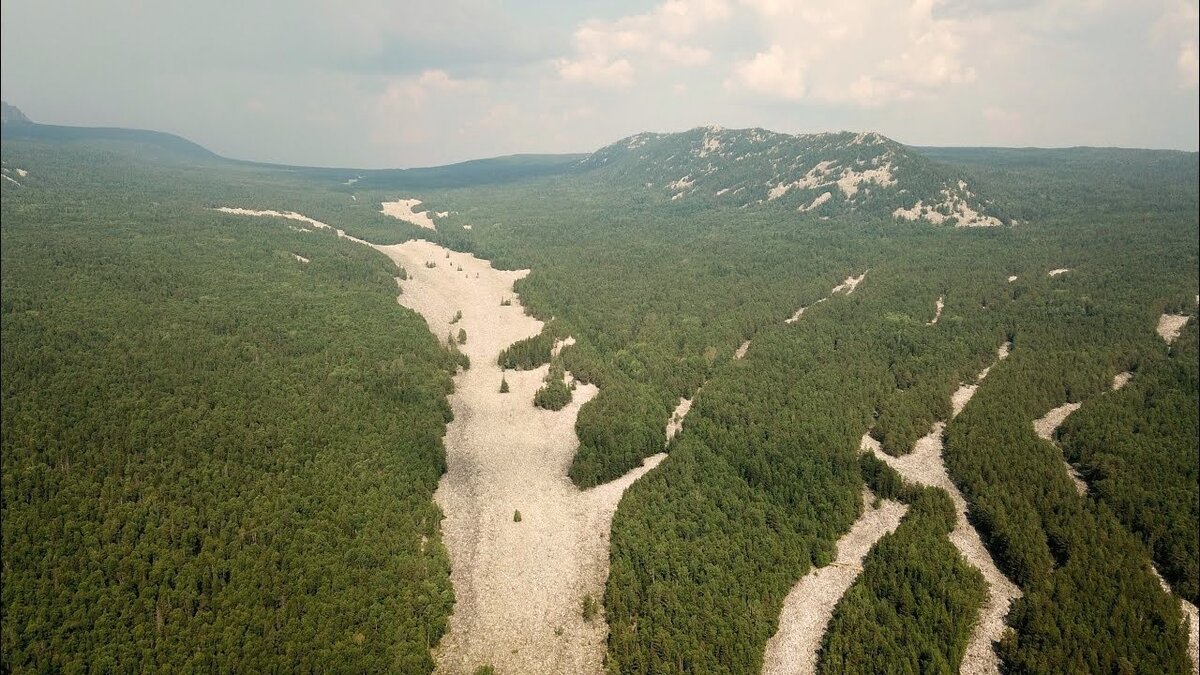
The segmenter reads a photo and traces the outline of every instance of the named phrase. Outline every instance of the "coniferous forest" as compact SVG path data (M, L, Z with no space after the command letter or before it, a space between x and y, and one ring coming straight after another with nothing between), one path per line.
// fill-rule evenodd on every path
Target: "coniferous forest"
M947 175L968 181L1006 225L967 229L891 217L903 197L873 185L856 207L797 210L818 192L745 205L634 188L662 180L647 163L685 154L700 132L661 137L643 158L606 149L610 161L513 159L479 171L369 172L349 186L344 172L230 162L140 138L4 138L4 165L29 171L19 185L4 181L2 215L2 665L4 672L249 671L429 672L456 601L434 491L447 466L443 444L455 371L471 366L456 346L479 339L475 331L433 335L422 317L396 303L398 270L385 256L325 230L305 231L282 219L237 219L212 210L219 205L298 212L380 245L422 238L529 274L514 286L522 305L546 328L500 353L499 365L514 372L550 365L531 405L559 410L572 402L574 380L600 387L574 423L580 443L566 476L584 490L614 480L665 449L668 458L626 490L614 517L602 613L608 625L605 666L612 673L758 673L787 592L802 576L833 561L837 542L860 514L862 487L909 506L898 528L875 543L834 613L818 653L820 672L957 672L988 587L948 540L955 513L946 490L913 485L858 448L865 432L898 457L943 420L945 465L998 568L1021 589L996 650L1004 673L1186 673L1192 668L1179 598L1197 602L1200 507L1197 154L1086 149L1058 151L892 147L915 177L905 190L938 189ZM430 231L378 213L398 193L448 214ZM1063 403L1081 403L1049 443L1037 437L1031 422ZM992 370L961 414L951 418L951 395L989 365ZM1154 332L1164 312L1191 317L1171 345ZM680 397L694 400L679 434L668 441L665 426ZM1062 460L1076 467L1089 489L1078 495ZM865 272L853 294L832 289ZM1120 391L1110 385L1124 371L1133 375Z

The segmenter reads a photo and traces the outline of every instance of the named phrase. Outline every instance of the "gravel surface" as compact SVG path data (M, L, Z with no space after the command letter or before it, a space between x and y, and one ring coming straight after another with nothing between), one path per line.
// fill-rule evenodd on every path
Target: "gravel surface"
M694 399L683 398L681 397L677 406L668 420L665 430L667 444L682 430L683 420L689 412Z
M419 206L422 201L415 199L402 199L395 201L382 203L380 213L427 229L436 230L436 226L429 211L414 212L414 207Z
M1172 344L1179 336L1190 317L1186 315L1164 313L1160 317L1156 329L1157 334L1168 344Z
M940 318L944 309L944 296L939 296L935 303L935 315L928 323L928 325L936 325Z
M1133 376L1132 372L1125 371L1115 375L1111 386L1112 390L1119 390L1126 386Z
M1068 416L1080 408L1083 403L1067 403L1050 410L1047 414L1033 422L1034 431L1039 437L1053 444L1055 443L1054 434ZM1082 478L1077 469L1062 457L1062 463L1069 477L1072 481L1079 495L1086 495L1088 490L1087 484Z
M482 664L493 665L502 674L601 673L608 627L602 614L585 622L580 608L586 595L601 603L609 565L608 546L611 520L624 489L666 457L661 453L616 481L582 492L566 476L578 444L573 426L580 407L599 391L592 385L578 384L570 404L557 412L535 408L531 402L549 368L502 372L496 361L502 348L541 331L543 323L525 314L512 285L528 272L494 270L488 262L420 240L398 245L377 247L409 272L398 301L424 316L434 336L448 335L455 312L463 311L453 329L464 328L469 338L461 348L471 358L471 368L455 376L455 393L449 398L456 418L448 425L445 440L448 468L434 497L444 512L443 537L450 554L456 603L447 632L435 653L438 673L471 673ZM502 375L509 382L510 393L498 393ZM511 306L500 306L503 298L514 298Z

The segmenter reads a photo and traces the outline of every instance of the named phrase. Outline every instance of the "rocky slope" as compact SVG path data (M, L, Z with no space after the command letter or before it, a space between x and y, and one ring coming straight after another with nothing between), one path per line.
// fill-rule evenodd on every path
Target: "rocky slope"
M875 132L789 135L756 128L736 130L702 126L686 132L669 134L639 133L595 151L578 164L581 169L592 170L656 193L666 200L685 202L696 201L744 207L771 205L822 217L852 212L885 215L896 221L917 221L958 226L998 226L1009 224L991 203L977 195L965 181L948 168L924 157L914 150Z

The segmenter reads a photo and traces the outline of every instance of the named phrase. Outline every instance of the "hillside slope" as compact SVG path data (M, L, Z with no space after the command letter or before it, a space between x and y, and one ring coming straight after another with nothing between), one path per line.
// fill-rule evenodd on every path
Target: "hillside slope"
M222 158L202 146L175 134L149 130L109 127L83 127L41 124L32 121L17 108L5 102L2 107L4 112L0 129L0 135L5 141L18 139L25 140L56 141L110 141L141 144L194 160L213 160Z
M908 147L875 132L788 135L757 128L734 130L711 126L673 134L640 133L599 149L580 162L580 167L609 178L645 188L675 202L683 200L746 207L768 203L825 216L853 212L890 215L893 219L960 226L999 226L1006 223L992 203L980 197L949 168L932 161Z

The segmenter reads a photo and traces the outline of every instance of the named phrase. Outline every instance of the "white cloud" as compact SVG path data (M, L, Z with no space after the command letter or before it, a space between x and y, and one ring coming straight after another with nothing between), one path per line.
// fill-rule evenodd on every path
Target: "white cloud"
M701 66L709 61L711 54L707 49L666 42L658 46L658 54L670 61L682 66Z
M790 99L809 98L825 102L875 106L972 81L977 72L964 61L960 19L935 17L933 0L913 0L905 5L884 5L868 0L817 0L811 3L781 0L744 0L744 4L759 17L770 47L734 64L731 84L762 95Z
M576 29L573 36L574 55L554 60L554 65L562 80L604 86L626 86L633 82L636 70L640 71L645 67L660 69L666 66L696 67L707 63L712 55L708 49L689 43L701 30L729 16L731 7L723 0L668 0L646 13L628 16L611 21L589 20Z
M1196 41L1192 41L1183 45L1180 51L1177 61L1181 87L1196 89L1200 84L1200 57Z
M599 54L594 54L578 60L561 59L555 60L555 66L560 76L564 81L610 87L618 87L630 85L633 79L633 69L627 58L611 59Z
M1004 139L1009 140L1023 137L1026 132L1024 116L1019 113L997 105L988 105L983 108L982 114L990 140L997 139Z
M1171 46L1176 56L1174 66L1177 70L1178 83L1181 88L1188 89L1196 88L1200 82L1200 54L1198 54L1198 41L1200 41L1200 9L1196 3L1189 0L1165 0L1162 13L1152 30L1153 37L1156 42Z
M1161 56L1171 56L1172 62L1168 66L1174 70L1179 89L1195 89L1200 83L1200 55L1198 55L1198 41L1200 41L1200 9L1195 1L1189 0L1164 0L1157 18L1150 30L1151 44L1157 47Z
M441 93L476 90L483 86L482 81L474 80L456 79L444 70L434 69L425 71L413 77L395 78L388 82L379 98L379 103L386 107L409 109L422 107L431 96Z
M800 59L790 57L780 45L774 45L767 51L756 54L753 58L736 64L734 68L734 79L727 81L727 85L734 86L738 84L755 93L795 100L803 97L807 91L804 78L804 66Z
M400 148L430 141L450 108L460 108L465 96L478 100L485 92L486 84L480 80L458 79L441 69L431 69L410 77L394 78L386 82L381 93L374 97L369 106L372 116L372 137L378 142Z

